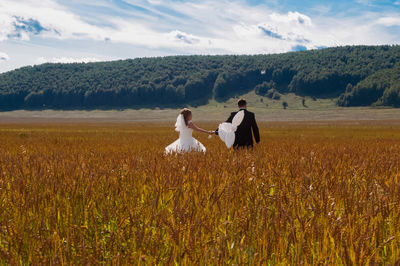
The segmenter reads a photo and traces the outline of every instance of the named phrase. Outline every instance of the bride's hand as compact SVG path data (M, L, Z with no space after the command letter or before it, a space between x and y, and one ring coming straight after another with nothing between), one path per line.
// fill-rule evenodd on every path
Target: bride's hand
M216 132L213 131L208 131L210 132L207 134L212 135Z

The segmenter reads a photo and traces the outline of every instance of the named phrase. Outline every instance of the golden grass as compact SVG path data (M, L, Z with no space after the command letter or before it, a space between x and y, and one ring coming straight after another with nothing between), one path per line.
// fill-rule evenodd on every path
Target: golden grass
M98 264L103 262L117 264L293 264L339 264L398 264L400 260L400 126L332 126L276 124L272 126L264 124L261 130L262 143L253 150L240 152L228 151L215 136L209 141L205 135L194 135L209 149L206 154L191 153L173 156L163 156L163 148L178 137L171 126L137 124L133 125L4 125L0 127L0 262L12 264ZM202 125L210 129L216 126Z

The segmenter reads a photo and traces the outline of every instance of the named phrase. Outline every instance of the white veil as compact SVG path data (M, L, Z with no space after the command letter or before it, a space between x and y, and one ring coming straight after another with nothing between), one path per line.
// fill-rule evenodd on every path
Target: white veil
M238 126L242 123L244 116L244 112L245 111L241 110L233 117L232 122L233 123L227 123L227 122L220 124L218 130L218 134L221 140L225 143L228 148L230 148L233 146L235 139L235 133L237 129Z
M238 112L237 113L233 118L232 120L232 124L235 128L234 132L235 130L236 132L237 127L241 124L244 118L244 110L242 110Z
M186 126L185 122L184 117L181 113L180 115L178 115L175 126L175 131L180 132L181 132Z

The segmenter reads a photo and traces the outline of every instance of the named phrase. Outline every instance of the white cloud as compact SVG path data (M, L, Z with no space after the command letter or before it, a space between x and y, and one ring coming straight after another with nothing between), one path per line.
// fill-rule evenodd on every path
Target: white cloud
M400 26L400 16L392 17L394 16L387 16L389 17L385 17L379 18L376 23L387 27L394 26Z
M171 32L168 35L170 39L170 40L175 41L180 43L184 43L189 45L198 43L202 40L198 37L194 36L194 35L179 31L180 30L175 30Z
M264 5L261 10L257 7L249 7L239 2L223 1L216 2L209 0L201 2L152 1L150 5L145 7L153 13L168 17L166 23L154 23L154 19L143 20L139 19L123 19L118 17L102 16L105 23L113 26L98 26L87 23L80 17L52 0L44 0L38 3L32 0L24 0L16 2L11 0L3 0L0 6L0 29L0 41L12 38L28 41L34 33L44 38L70 39L102 41L106 40L115 43L126 43L150 48L183 49L189 53L253 53L278 52L281 46L280 52L289 51L294 44L310 37L310 29L313 25L310 17L296 12L290 12L283 14L273 12ZM38 23L44 30L36 33L18 29L18 19L25 21L31 20ZM180 18L167 13L161 13L152 5L160 6L191 18L187 23L187 30L183 30L187 18ZM317 45L310 42L308 45L311 49ZM280 40L273 37L282 36ZM285 44L281 42L291 42Z
M302 25L311 26L312 22L311 18L307 16L297 12L287 12L289 13L285 14L274 13L270 16L272 20L273 21L277 23L282 23L291 25L296 26Z
M10 39L18 40L22 42L43 45L38 54L36 49L32 60L38 63L51 62L80 62L99 61L97 57L104 59L128 57L132 55L131 50L144 51L151 55L182 54L242 54L277 53L290 51L297 46L305 47L311 49L323 46L332 46L352 44L379 44L393 42L394 38L384 28L400 24L399 16L379 13L365 13L355 16L333 15L328 12L314 12L314 15L306 15L296 11L286 12L278 12L264 4L253 6L247 5L244 0L215 0L193 1L151 0L125 0L125 2L141 7L131 9L119 6L113 1L106 0L90 1L84 4L77 0L62 3L67 0L0 0L0 43ZM70 53L46 53L46 48L63 43L73 43L73 47L68 47ZM124 47L125 54L119 51L114 54L108 54L114 47ZM18 55L0 47L1 49L11 55L14 61ZM89 42L93 50L83 48ZM98 48L101 47L107 46L107 52ZM85 9L80 10L80 5L84 5ZM365 0L359 0L359 2L370 3ZM82 48L75 48L76 43ZM135 56L141 55L138 51ZM103 10L113 11L108 13Z
M47 30L35 33L45 37L59 38L63 39L68 38L74 38L78 39L83 38L88 38L98 40L103 40L105 37L105 30L99 27L93 26L85 22L78 16L70 12L52 0L42 0L40 1L26 0L19 1L5 0L0 1L0 42L10 38L14 38L27 41L33 33L28 30L21 29L18 27L21 20L24 21L32 21L40 24L40 26Z
M9 58L8 54L4 53L5 52L0 52L0 62L3 61L8 61L9 59Z
M102 59L96 58L84 57L80 58L62 57L54 57L50 58L40 57L37 59L37 63L39 64L48 63L79 63L98 62L103 61Z

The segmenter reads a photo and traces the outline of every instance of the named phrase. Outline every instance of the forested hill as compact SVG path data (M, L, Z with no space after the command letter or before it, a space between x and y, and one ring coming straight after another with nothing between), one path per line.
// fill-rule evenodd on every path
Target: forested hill
M257 94L269 96L279 93L293 92L298 95L326 98L338 97L337 104L341 106L366 106L371 105L400 106L400 46L351 46L273 55L235 56L179 56L156 58L146 58L109 62L62 64L46 64L14 70L0 75L0 110L56 108L57 109L128 108L153 107L175 107L187 104L196 105L206 104L212 98L223 101L233 96L255 90Z

